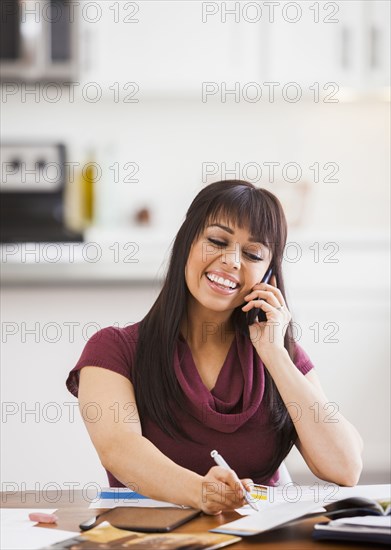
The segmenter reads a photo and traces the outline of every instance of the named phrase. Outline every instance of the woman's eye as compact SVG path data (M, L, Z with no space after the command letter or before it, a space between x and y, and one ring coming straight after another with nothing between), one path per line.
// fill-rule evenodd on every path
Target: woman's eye
M262 261L263 259L262 257L255 254L249 253L247 253L247 255L251 260L256 261Z
M226 246L226 243L225 242L210 238L208 238L209 241L215 245L220 247L225 246Z
M224 247L228 246L226 242L225 241L221 241L213 238L208 238L208 241L218 247ZM249 252L245 252L246 256L252 261L263 261L263 260L262 256Z

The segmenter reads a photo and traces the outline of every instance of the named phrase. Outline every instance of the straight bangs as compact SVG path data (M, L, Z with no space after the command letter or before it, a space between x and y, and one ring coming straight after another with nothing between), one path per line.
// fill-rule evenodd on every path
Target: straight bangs
M254 240L266 246L271 252L272 258L276 260L282 258L287 236L287 227L284 213L280 204L276 197L264 189L260 189L243 186L236 186L226 189L224 193L212 200L207 209L204 223L198 230L197 238L208 225L216 223L223 223L228 226L234 224L241 229L246 229Z

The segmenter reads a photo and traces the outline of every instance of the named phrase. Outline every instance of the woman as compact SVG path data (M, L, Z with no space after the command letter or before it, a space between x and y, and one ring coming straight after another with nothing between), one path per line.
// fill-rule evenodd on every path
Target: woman
M361 471L362 440L353 426L337 411L330 422L328 402L308 356L292 337L291 318L286 301L281 266L287 235L286 221L280 202L272 193L244 181L233 180L213 183L201 190L192 203L174 242L166 278L159 296L149 312L141 322L122 329L111 327L101 330L88 341L79 361L68 377L67 388L78 397L83 417L102 464L107 470L111 486L128 486L149 497L199 508L210 515L244 504L242 484L249 490L252 481L273 484L278 480L278 467L295 443L312 472L320 478L342 485L356 485ZM233 470L212 465L210 451L216 448ZM248 327L247 312L259 307L259 317ZM269 283L260 283L270 267L273 273ZM88 409L94 403L94 417L89 420Z

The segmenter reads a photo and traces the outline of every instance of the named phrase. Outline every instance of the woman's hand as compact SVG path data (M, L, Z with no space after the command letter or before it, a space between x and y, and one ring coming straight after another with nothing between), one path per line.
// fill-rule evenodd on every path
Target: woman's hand
M251 479L242 479L241 481L233 470L228 470L219 466L213 466L202 479L201 494L196 507L200 509L205 513L211 515L218 515L224 510L232 510L240 507L246 504L242 485L244 485L247 491L251 490L253 483Z
M267 356L276 351L280 351L284 349L284 338L291 316L281 292L276 286L276 279L274 275L270 279L270 284L264 283L257 284L253 287L253 291L244 298L248 303L242 307L242 311L247 312L255 307L261 309L266 313L267 321L262 322L256 322L249 326L250 338L259 355L263 360Z

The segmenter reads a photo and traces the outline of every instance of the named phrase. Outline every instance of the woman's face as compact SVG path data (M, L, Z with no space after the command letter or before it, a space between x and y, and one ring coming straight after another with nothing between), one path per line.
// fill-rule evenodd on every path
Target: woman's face
M244 303L244 297L252 290L253 286L261 281L268 268L271 261L271 251L264 245L253 240L247 229L241 229L229 222L217 221L208 225L191 247L185 270L185 277L188 289L195 300L207 309L222 312L232 310Z

